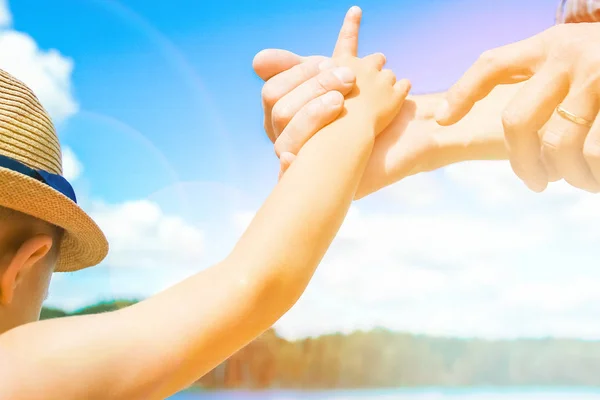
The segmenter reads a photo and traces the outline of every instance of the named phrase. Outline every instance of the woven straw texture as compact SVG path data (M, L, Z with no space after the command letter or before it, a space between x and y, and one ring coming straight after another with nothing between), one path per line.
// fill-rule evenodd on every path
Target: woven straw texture
M73 271L95 265L102 261L108 252L108 243L103 233L90 217L76 204L63 194L36 180L0 166L0 206L19 211L63 228L65 233L57 266L57 272ZM27 86L4 71L0 70L0 154L15 159L37 170L42 170L56 174L62 174L62 159L60 145L52 122L37 98Z

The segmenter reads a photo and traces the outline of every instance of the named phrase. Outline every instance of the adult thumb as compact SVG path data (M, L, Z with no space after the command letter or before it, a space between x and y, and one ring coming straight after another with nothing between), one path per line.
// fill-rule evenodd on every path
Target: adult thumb
M265 81L276 75L293 67L305 61L305 58L289 51L278 49L265 49L256 54L253 60L253 69L258 76Z

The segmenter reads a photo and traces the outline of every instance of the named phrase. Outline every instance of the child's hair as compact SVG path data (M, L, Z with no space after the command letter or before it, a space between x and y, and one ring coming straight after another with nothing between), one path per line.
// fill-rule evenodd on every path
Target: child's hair
M48 260L52 260L53 262L57 259L62 239L65 231L61 228L42 220L15 210L0 206L0 225L15 224L16 228L13 237L0 243L0 257L12 253L16 251L20 245L33 236L35 227L43 226L45 230L52 236L53 242L52 249L48 256Z

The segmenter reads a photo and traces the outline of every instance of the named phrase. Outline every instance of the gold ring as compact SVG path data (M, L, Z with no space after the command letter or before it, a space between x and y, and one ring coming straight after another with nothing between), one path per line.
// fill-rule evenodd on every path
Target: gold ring
M570 112L566 110L559 105L556 109L556 112L562 117L576 124L588 127L592 127L593 121L590 121L582 117L577 116Z

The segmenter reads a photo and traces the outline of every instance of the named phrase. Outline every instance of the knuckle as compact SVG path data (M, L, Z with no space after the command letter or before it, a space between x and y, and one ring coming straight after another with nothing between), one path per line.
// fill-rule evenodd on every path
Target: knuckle
M579 70L586 79L588 85L595 86L597 89L597 85L600 80L600 54L594 53L592 54L585 54L580 64Z
M320 95L326 92L335 88L336 84L339 80L332 71L325 71L316 76L313 81L313 88L316 95Z
M542 137L542 145L545 149L556 152L557 151L563 151L570 148L574 147L574 143L570 136L567 132L562 131L555 128L552 128L545 131Z
M567 41L560 41L554 45L547 57L548 63L550 65L559 73L568 73L577 65L582 64L578 61L576 64L573 58L580 58L576 49L577 45L578 44Z
M473 105L474 90L470 89L470 87L466 80L461 79L452 86L447 92L447 101L451 104L455 105L468 103Z
M277 88L274 84L267 82L263 87L261 92L261 96L265 105L268 107L273 107L282 96L281 90Z
M498 60L497 50L495 49L491 49L485 51L481 53L476 63L477 64L482 67L486 68L493 67L497 65L499 61Z
M316 62L307 62L302 64L298 65L298 70L297 72L299 77L302 82L306 81L313 77L319 73L318 63Z
M505 134L511 138L515 135L520 131L526 129L527 121L527 117L518 110L514 108L510 108L505 110L502 114L501 118L503 126L505 130Z
M301 117L307 121L313 122L322 118L326 114L328 109L325 104L322 98L318 98L309 104L302 110Z
M280 157L281 155L286 149L284 145L284 142L280 139L284 138L285 134L285 133L278 138L274 145L274 150L276 154L277 157Z
M283 152L293 151L293 145L294 141L290 134L291 129L286 129L280 136L276 141L274 145L274 149L277 157L280 157Z
M292 116L289 107L285 105L278 101L273 108L271 117L272 123L275 127L281 128L285 126L290 120Z

